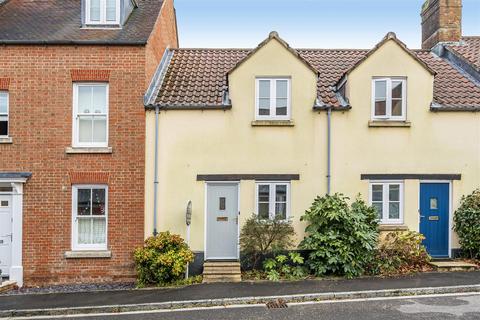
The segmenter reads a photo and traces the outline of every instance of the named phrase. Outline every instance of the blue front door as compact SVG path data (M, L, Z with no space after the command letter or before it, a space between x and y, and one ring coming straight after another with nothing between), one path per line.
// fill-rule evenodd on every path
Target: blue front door
M449 233L449 183L420 183L420 231L425 237L424 244L429 254L433 257L448 257L449 255L448 249Z

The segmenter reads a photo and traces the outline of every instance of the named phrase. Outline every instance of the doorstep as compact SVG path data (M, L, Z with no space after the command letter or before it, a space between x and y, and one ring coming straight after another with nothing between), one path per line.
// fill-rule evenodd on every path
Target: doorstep
M478 265L468 262L460 260L437 260L433 259L430 263L437 271L471 271L479 269Z
M0 293L4 293L11 290L15 289L17 287L17 283L16 281L12 281L8 280L6 281L2 281L0 284Z

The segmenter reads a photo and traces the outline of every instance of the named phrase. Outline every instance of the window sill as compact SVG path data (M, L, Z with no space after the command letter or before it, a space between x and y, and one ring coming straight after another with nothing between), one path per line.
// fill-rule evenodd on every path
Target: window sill
M68 154L110 154L114 151L112 151L112 147L66 147L65 149L65 153Z
M382 231L408 231L408 227L406 225L400 224L396 225L392 224L383 224L379 225L379 230Z
M372 120L374 121L369 121L368 124L369 127L411 127L411 122L407 121L401 121L381 120Z
M253 126L290 126L290 127L294 126L294 121L292 120L255 120L251 122L252 127Z
M107 250L103 250L95 251L91 250L93 251L69 251L65 252L65 258L68 259L73 259L92 258L111 258L111 251Z
M4 136L6 137L0 137L0 144L12 144L13 142L13 141L12 137Z

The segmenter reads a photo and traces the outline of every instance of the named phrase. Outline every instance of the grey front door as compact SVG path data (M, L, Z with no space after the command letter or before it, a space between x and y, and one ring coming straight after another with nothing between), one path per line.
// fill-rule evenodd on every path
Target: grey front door
M207 183L206 237L206 260L223 259L238 259L238 216L239 212L238 205L238 183Z

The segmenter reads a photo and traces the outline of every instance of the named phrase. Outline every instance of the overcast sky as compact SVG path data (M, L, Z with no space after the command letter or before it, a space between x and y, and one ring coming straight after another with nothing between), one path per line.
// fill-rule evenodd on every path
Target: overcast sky
M371 48L389 31L394 31L401 40L411 48L419 48L421 44L420 8L424 0L175 0L180 42L180 47L254 47L267 36L270 31L277 30L281 37L294 47L301 48ZM480 0L463 0L463 35L480 35Z

